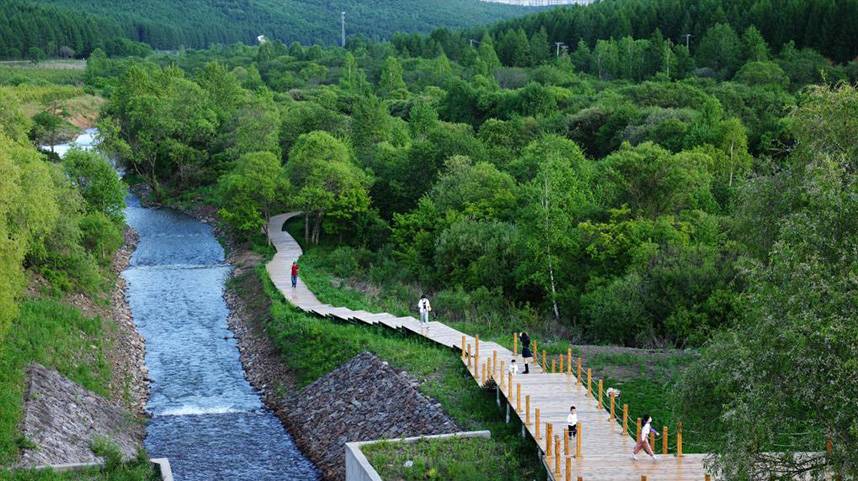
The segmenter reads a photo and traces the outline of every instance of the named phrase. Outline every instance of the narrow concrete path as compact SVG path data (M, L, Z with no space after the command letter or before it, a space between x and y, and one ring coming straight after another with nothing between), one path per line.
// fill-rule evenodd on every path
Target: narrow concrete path
M568 463L570 479L638 481L643 475L650 481L704 481L703 455L660 455L653 461L641 453L639 461L631 458L634 440L623 432L621 422L622 406L616 406L617 419L609 420L608 396L602 396L603 406L599 406L596 380L591 383L592 394L587 388L586 373L578 379L577 360L566 356L562 373L557 358L555 372L551 372L551 359L544 368L533 365L529 375L519 374L511 377L500 368L515 358L520 365L522 359L501 345L482 341L439 322L430 322L427 329L422 329L418 320L412 316L399 317L386 313L372 313L333 306L320 302L300 279L296 288L291 287L290 271L292 262L302 256L302 249L296 240L283 229L285 222L301 213L291 212L272 217L268 227L269 237L277 252L266 268L273 283L287 299L299 309L321 317L374 325L378 324L419 335L460 352L462 361L477 384L484 386L490 382L500 387L499 396L505 397L512 408L509 414L519 417L526 426L527 432L539 446L544 462L555 480L565 480ZM574 438L566 452L563 441L563 431L566 426L566 418L570 405L575 405L583 428L580 459L576 457ZM547 424L551 425L554 434L559 435L560 457L555 457L554 443L548 448L545 435ZM535 411L540 409L540 427L536 428ZM661 453L661 440L657 438L654 449ZM530 396L530 412L528 417L526 399ZM635 421L630 419L629 423L633 430Z

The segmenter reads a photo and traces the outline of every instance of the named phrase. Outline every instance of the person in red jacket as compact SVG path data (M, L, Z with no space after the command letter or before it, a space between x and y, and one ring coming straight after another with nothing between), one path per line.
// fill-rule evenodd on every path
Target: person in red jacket
M298 277L299 267L296 261L293 261L291 268L291 280L292 288L296 288L297 286L297 281Z

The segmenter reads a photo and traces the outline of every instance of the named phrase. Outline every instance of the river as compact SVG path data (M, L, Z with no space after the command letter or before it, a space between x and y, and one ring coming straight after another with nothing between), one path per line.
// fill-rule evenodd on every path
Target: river
M153 415L148 425L145 446L150 457L169 457L176 481L232 481L317 480L319 476L315 468L302 454L274 414L263 407L259 396L246 379L235 339L227 324L228 308L223 297L226 281L232 268L224 260L224 251L209 225L173 210L144 207L135 196L127 197L126 222L138 232L140 240L129 266L122 274L127 282L127 296L135 323L146 342L146 362L151 380L147 410ZM81 148L91 148L96 132L90 129L74 142ZM56 152L69 150L64 146L56 146Z

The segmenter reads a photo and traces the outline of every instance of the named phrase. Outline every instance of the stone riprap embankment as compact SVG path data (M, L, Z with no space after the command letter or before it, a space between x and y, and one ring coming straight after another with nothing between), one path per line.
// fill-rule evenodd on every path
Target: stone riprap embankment
M417 382L404 373L400 373L372 354L364 352L284 401L288 408L282 411L300 447L314 462L327 480L345 480L345 443L350 442L458 432L459 428L443 411L439 405L417 391Z
M22 425L22 435L34 448L23 449L19 464L26 467L48 464L82 463L101 461L91 452L91 443L98 438L107 438L118 446L127 459L134 457L141 445L145 430L143 425L132 413L70 381L56 371L33 363L28 369L28 377Z

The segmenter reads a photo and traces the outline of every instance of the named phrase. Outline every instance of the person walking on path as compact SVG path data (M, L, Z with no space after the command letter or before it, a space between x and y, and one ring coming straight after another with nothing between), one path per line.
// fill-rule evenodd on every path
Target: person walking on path
M656 436L660 436L657 431L653 431L651 426L652 420L651 416L645 415L643 418L645 423L641 430L640 439L636 444L632 455L633 459L638 460L637 455L642 449L651 457L653 461L657 460L649 443L649 436L651 432Z
M529 374L529 361L533 356L530 345L531 342L529 336L526 332L520 332L520 340L522 344L522 355L524 363L524 370L522 374Z
M291 284L292 288L296 288L297 284L299 268L297 261L293 261L292 265L291 266Z
M577 429L578 419L576 411L576 407L574 405L570 407L570 413L567 417L567 423L569 435L571 437L577 436Z
M429 315L432 309L431 305L426 295L424 293L420 298L417 305L420 315L420 319L421 329L426 328L428 331Z

